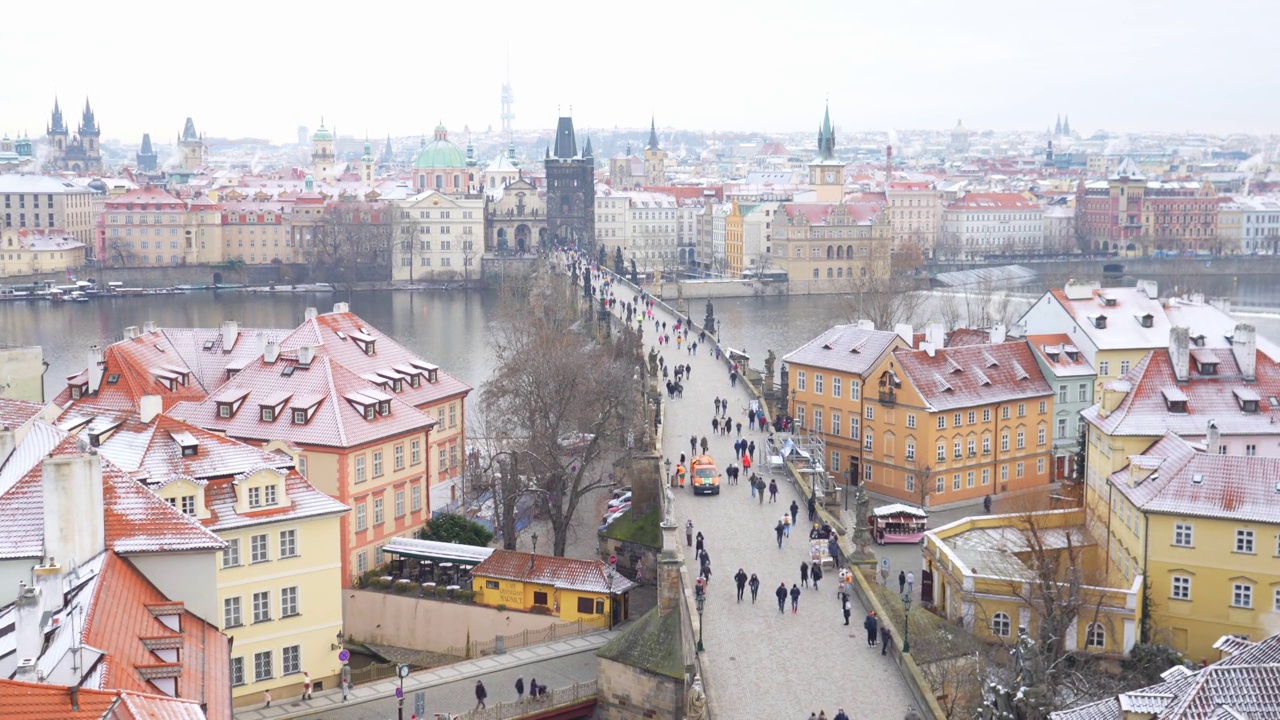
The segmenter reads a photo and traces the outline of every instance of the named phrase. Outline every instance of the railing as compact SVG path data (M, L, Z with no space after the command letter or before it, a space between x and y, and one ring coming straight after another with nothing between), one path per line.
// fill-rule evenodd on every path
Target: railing
M450 646L444 653L448 655L465 658L476 658L532 645L556 641L562 639L596 632L607 628L607 617L601 615L599 620L588 620L581 618L573 623L555 623L541 629L527 630L510 635L498 636L491 640L475 640L463 646Z
M541 713L558 707L565 706L596 698L598 691L596 679L567 687L554 689L537 698L527 697L521 701L505 702L483 709L479 709L458 715L448 716L452 720L508 720L522 717L535 713Z
M886 405L896 404L896 391L890 389L888 390L879 390L878 397L880 403Z

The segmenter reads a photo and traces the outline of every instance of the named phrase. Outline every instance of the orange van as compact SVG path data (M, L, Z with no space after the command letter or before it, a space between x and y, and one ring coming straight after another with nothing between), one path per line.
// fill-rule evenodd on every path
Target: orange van
M720 473L711 457L707 455L698 455L691 460L691 474L692 486L694 494L719 494L721 481Z

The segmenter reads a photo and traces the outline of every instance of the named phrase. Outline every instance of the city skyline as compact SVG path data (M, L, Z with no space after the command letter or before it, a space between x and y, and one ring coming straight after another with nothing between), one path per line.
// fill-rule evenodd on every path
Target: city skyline
M347 32L332 18L272 5L252 7L252 23L238 10L186 17L159 3L145 2L125 20L69 21L57 33L61 47L98 51L103 36L179 37L183 48L208 48L193 59L109 58L105 64L89 63L77 52L48 46L48 35L20 34L0 49L0 60L15 68L40 57L41 72L10 74L0 101L0 134L42 136L55 96L73 122L88 96L107 138L136 144L145 131L158 143L177 137L187 116L207 135L294 141L299 124L314 130L322 119L348 136L425 135L440 121L456 133L501 128L501 95L509 54L517 130L550 129L557 114L573 114L579 128L640 128L654 115L659 126L708 131L798 132L815 126L825 99L841 132L951 127L960 118L972 130L1040 130L1066 112L1078 132L1271 133L1280 117L1278 82L1267 74L1267 18L1280 19L1280 8L1251 0L1223 3L1209 16L1190 2L1104 4L1087 0L1068 14L998 0L961 14L936 1L864 8L817 1L784 13L765 3L709 7L657 2L636 13L570 1L547 13L529 5L498 3L482 24L461 6L400 6L358 22ZM14 9L15 27L39 21L31 8ZM408 27L410 41L381 38ZM101 6L72 3L92 14Z

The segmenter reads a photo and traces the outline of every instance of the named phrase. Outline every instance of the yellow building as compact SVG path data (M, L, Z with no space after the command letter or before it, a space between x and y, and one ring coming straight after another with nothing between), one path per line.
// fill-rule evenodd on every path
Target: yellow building
M1081 596L1064 631L1064 650L1126 655L1138 641L1142 610L1142 578L1120 585L1108 582L1102 552L1084 530L1084 511L1077 509L1010 515L975 516L926 532L923 549L922 600L932 605L937 613L962 625L986 641L1012 643L1019 627L1026 627L1032 638L1038 638L1047 604L1034 589L1039 581L1048 581L1066 594L1069 585L1078 585ZM1050 566L1061 569L1052 580L1036 568ZM1066 607L1055 601L1053 608Z
M334 687L341 666L332 647L342 629L341 519L350 509L311 486L295 469L289 455L267 452L158 414L161 398L148 395L141 404L141 415L104 410L81 404L68 411L60 424L79 427L101 453L138 479L172 507L195 519L225 542L216 575L218 617L207 617L233 640L230 669L233 699L236 707L260 702L262 691L270 691L279 698L301 694L304 672L315 682Z
M0 277L15 275L35 275L57 273L69 273L77 271L85 265L86 245L60 231L21 230L14 228L4 228L0 233Z
M629 618L629 591L637 585L600 560L588 560L524 553L498 549L472 569L473 589L478 603L495 607L501 605L511 609L549 614L567 622L582 620L611 627Z
M863 390L867 385L871 370L895 348L907 346L904 337L892 332L876 330L868 321L855 325L840 325L833 327L784 357L787 378L785 391L791 393L790 411L800 429L815 433L824 441L827 457L823 459L826 468L837 476L861 477L861 419L863 415ZM907 339L912 335L910 326L902 326L902 333Z
M1042 374L1026 341L1003 341L1003 330L997 326L989 343L940 348L940 328L936 327L919 349L897 348L868 373L867 397L862 415L862 480L869 489L912 503L926 505L982 500L984 496L1048 485L1051 475L1054 394Z
M741 278L744 267L744 253L743 239L744 235L743 220L744 212L735 199L731 204L730 211L725 218L725 240L726 272L730 278Z

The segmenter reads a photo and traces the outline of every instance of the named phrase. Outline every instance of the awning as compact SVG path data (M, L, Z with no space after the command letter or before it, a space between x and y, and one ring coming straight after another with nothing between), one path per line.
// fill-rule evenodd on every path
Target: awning
M494 552L493 548L398 537L391 540L383 548L384 552L402 556L438 562L451 562L469 566L474 566L486 559Z

